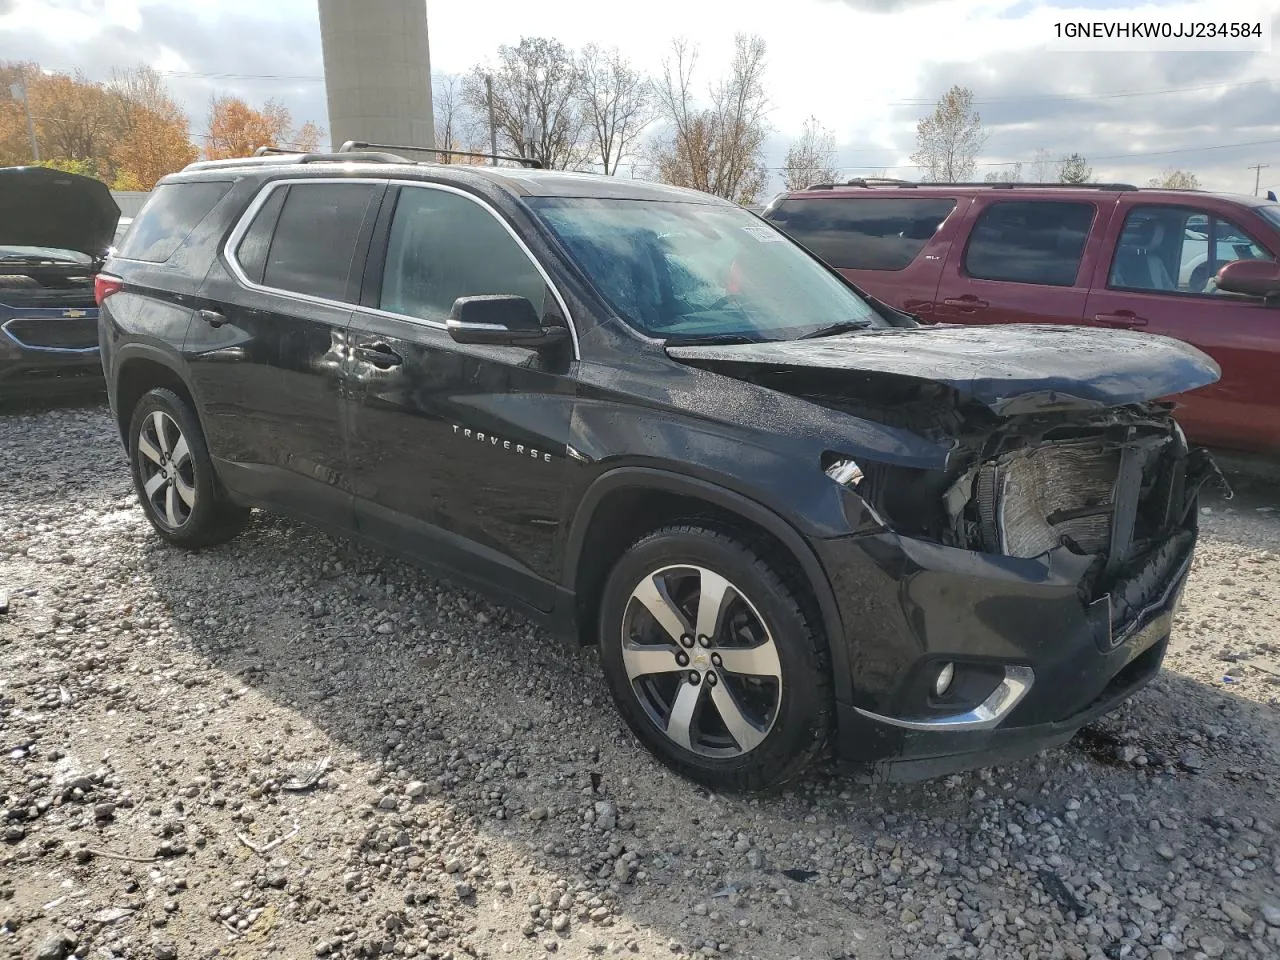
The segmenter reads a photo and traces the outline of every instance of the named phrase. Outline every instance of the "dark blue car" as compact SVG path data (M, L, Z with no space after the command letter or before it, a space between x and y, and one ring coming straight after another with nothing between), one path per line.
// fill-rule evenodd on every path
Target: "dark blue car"
M120 212L106 185L95 179L41 167L0 168L0 396L50 394L95 385L101 381L94 282L113 240Z

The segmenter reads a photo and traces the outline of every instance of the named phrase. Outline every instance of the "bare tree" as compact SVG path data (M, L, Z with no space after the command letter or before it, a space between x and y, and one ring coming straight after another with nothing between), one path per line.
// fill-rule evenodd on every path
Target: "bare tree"
M1066 184L1082 184L1091 182L1093 178L1093 171L1083 154L1073 153L1060 162L1060 169L1058 178L1059 182Z
M1059 163L1052 158L1051 152L1043 148L1036 150L1030 165L1031 169L1030 178L1031 182L1040 183L1048 183L1057 180L1059 172Z
M442 150L488 152L488 147L484 142L483 130L475 115L463 101L463 80L453 75L443 78L433 89L433 112L435 124L435 146ZM446 154L436 154L433 158L442 163L480 163L480 158L457 157Z
M1160 176L1149 179L1148 185L1152 187L1168 189L1195 190L1200 189L1200 183L1197 176L1193 173L1176 169L1165 169Z
M836 144L834 134L820 124L816 117L810 117L805 123L801 136L790 146L784 162L784 185L787 190L800 190L817 183L832 183L838 179Z
M491 81L493 116L500 147L523 157L537 160L549 169L572 169L582 164L591 151L582 109L577 67L572 52L557 40L544 38L522 38L518 46L499 46L497 68L488 73L480 66L472 70L462 84L461 102L476 116L487 117L489 109L487 80Z
M1022 162L1016 162L1007 166L1004 170L989 172L984 177L985 182L994 183L1017 183L1022 181Z
M735 54L729 77L712 86L708 106L699 106L694 96L693 79L698 50L681 39L673 43L674 58L664 62L663 74L655 88L657 111L667 130L652 146L652 160L657 174L664 182L701 190L745 205L754 201L767 182L767 171L762 161L763 145L770 129L767 120L769 106L763 85L766 45L762 37L738 34L735 38Z
M924 180L932 182L956 182L970 179L974 174L977 157L988 139L982 129L980 116L973 108L973 93L968 88L953 86L938 102L933 113L917 123L917 149L910 160L924 171Z
M614 175L625 158L630 155L652 116L651 110L652 88L648 80L627 61L616 48L605 51L593 44L584 48L578 59L578 78L581 107L591 143L594 161L601 163L605 175Z

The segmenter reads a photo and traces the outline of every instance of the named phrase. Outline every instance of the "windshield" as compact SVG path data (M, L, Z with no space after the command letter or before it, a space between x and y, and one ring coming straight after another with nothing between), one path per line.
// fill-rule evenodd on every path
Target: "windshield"
M93 262L92 258L81 252L59 248L32 246L0 245L0 260L17 259L26 260L67 262L87 265Z
M1280 229L1280 204L1265 204L1254 208L1264 217Z
M677 340L730 337L757 340L793 339L838 326L888 326L885 320L835 276L770 225L739 208L668 201L540 197L527 201L562 243L614 310L625 320L650 336Z

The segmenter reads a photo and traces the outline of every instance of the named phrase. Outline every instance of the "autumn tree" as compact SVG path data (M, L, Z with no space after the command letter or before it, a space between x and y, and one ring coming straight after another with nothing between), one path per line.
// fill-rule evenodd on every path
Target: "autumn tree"
M1093 181L1093 171L1083 154L1073 153L1061 160L1058 181L1067 184L1084 184Z
M1200 189L1200 183L1197 176L1193 173L1176 169L1166 169L1159 176L1151 178L1147 183L1151 187L1167 189L1194 190Z
M0 97L9 94L9 83L22 81L34 121L42 158L67 170L98 177L117 189L150 189L159 177L179 169L196 157L189 138L187 118L169 94L159 75L148 66L115 73L109 83L96 83L83 76L42 72L36 64L8 64L0 69ZM0 163L30 163L31 151L22 105L12 98L0 108Z
M587 45L579 56L577 66L580 105L585 123L593 161L601 164L604 174L613 176L625 158L631 155L643 131L651 119L652 88L648 80L625 59L617 49L603 50L594 45Z
M257 147L272 146L307 152L317 149L324 132L310 121L295 130L289 110L284 105L272 100L266 101L261 110L255 109L237 96L213 97L210 104L209 130L204 149L206 160L250 156Z
M931 182L959 182L971 179L975 171L977 158L987 139L982 127L980 116L973 106L973 93L967 87L953 86L937 103L934 112L917 123L917 151L911 155L911 162L923 170L925 180Z
M784 161L784 185L787 190L801 190L813 184L835 182L838 178L836 143L833 133L821 125L815 117L811 117L805 122L801 136L791 144Z
M585 161L591 151L580 93L577 66L573 53L558 40L542 38L522 38L518 46L499 46L496 68L491 71L476 66L462 84L462 104L476 116L488 117L490 83L492 91L492 113L500 152L509 152L523 158L535 159L548 169L575 169Z
M195 160L198 154L190 139L188 118L172 97L159 74L150 66L141 66L134 69L115 72L107 88L112 97L119 130L110 148L110 159L116 171L116 185L125 189L150 190L160 178Z
M768 122L769 105L763 84L766 62L766 43L760 36L736 35L735 52L729 75L711 87L707 101L699 101L694 86L697 49L681 39L673 43L673 58L663 63L663 74L655 86L655 106L666 130L651 146L651 157L659 180L707 192L743 204L753 203L766 184L768 175L762 159L763 147L770 129Z
M1005 169L998 171L988 172L984 177L984 181L990 183L1017 183L1022 181L1022 162L1016 162L1005 167Z

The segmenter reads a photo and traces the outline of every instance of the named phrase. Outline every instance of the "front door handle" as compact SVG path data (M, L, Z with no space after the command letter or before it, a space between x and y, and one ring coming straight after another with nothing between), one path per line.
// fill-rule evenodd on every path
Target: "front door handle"
M972 295L966 295L955 298L947 298L943 300L943 305L965 311L971 311L979 309L983 309L989 306L988 302Z
M1103 326L1125 329L1132 329L1146 326L1148 321L1129 310L1121 310L1113 313L1096 314L1094 318L1095 322Z
M403 364L403 358L392 349L387 343L380 341L362 343L357 346L356 351L357 356L381 369L387 369Z
M213 328L217 328L227 323L227 319L225 315L216 310L208 309L201 309L197 312L201 320L207 323Z

